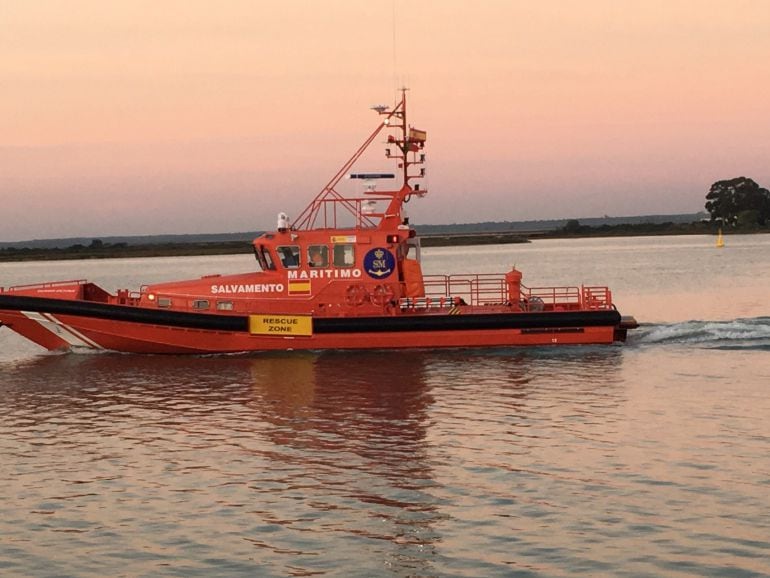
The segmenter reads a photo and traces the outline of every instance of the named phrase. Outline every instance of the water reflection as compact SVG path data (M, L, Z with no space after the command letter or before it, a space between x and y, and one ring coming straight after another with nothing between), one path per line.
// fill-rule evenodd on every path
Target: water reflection
M511 565L509 546L496 542L520 531L529 509L545 507L538 484L585 478L581 463L600 450L590 438L610 434L625 400L619 376L624 356L619 348L569 348L565 350L526 349L346 353L332 352L219 357L96 355L50 355L0 366L4 410L0 454L9 468L0 481L23 496L8 519L24 520L21 533L77 531L81 545L103 561L115 556L115 535L139 572L152 573L175 558L190 560L188 576L210 574L212 551L253 571L255 559L264 575L334 573L342 559L376 575L384 570L399 575L451 574L458 564ZM33 565L64 554L29 548L19 562ZM575 458L564 452L562 434L581 450ZM72 558L62 562L73 573L90 573ZM146 557L148 540L162 544Z
M3 366L3 393L7 410L3 432L15 438L14 458L21 461L45 463L59 481L30 481L29 486L55 512L59 501L74 498L74 487L100 485L117 478L137 489L134 508L156 517L159 513L140 489L167 496L188 491L188 505L206 512L203 496L249 514L252 524L241 537L265 559L292 557L292 574L317 571L318 560L325 557L323 542L337 534L350 537L348 556L355 560L365 551L384 564L422 574L436 535L430 526L438 514L427 489L432 483L424 447L427 413L432 400L426 386L424 355L410 356L394 365L385 353L351 357L334 353L215 358L137 357L116 355L46 356ZM67 463L57 456L64 450L80 457ZM319 534L309 543L302 533ZM217 532L215 519L208 531ZM177 512L183 522L189 513Z
M302 470L302 490L318 493L311 506L317 510L339 512L324 524L325 531L339 532L363 539L359 548L386 564L424 575L433 545L439 537L433 526L439 516L437 506L429 491L434 484L425 446L428 411L434 401L425 381L426 354L420 353L402 356L381 352L353 354L330 353L254 358L250 367L253 381L250 406L259 420L272 426L265 434L277 450L272 459L281 468L297 459Z

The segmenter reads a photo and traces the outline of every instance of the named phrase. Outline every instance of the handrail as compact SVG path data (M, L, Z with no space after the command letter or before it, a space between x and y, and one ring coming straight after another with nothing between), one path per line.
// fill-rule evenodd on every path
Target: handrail
M456 274L454 275L425 275L423 279L425 288L425 296L434 302L446 302L456 297L463 299L467 304L472 306L502 304L511 305L509 287L504 274ZM602 310L613 308L611 291L605 286L570 286L530 287L519 285L519 304L522 309L531 310L535 307L545 310L579 310L583 309Z
M583 286L582 289L583 307L589 309L612 309L612 299L611 292L608 287L598 286Z
M347 213L337 210L339 205L351 214L355 222L350 228L363 229L377 229L377 223L372 219L386 216L383 212L364 213L362 204L373 202L387 202L391 198L384 196L372 196L367 198L360 197L340 198L324 198L316 201L315 211L311 219L304 224L309 228L320 229L328 229L349 228L339 223Z
M500 274L461 274L459 275L426 275L423 279L427 296L436 299L452 297L460 297L469 304L473 305L496 304L505 303L507 299L507 287L505 276Z
M77 280L61 281L20 285L8 287L5 291L9 292L22 290L37 289L43 289L75 284L80 285L85 285L88 281L84 279Z

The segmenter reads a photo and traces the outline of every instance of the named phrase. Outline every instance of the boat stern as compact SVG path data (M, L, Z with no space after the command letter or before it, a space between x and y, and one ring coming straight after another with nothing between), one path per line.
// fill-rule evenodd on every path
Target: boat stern
M625 342L627 338L627 334L628 330L638 328L639 325L637 321L633 316L627 315L622 315L619 323L616 327L614 333L614 341L621 342Z
M0 288L0 323L25 338L51 351L67 350L75 346L82 346L88 348L98 348L92 341L73 328L62 322L53 312L61 307L61 301L107 303L112 296L101 287L83 280L74 280Z

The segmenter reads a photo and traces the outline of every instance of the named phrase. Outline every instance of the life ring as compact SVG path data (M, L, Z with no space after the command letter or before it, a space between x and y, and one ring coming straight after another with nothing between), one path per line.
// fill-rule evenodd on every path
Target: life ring
M346 303L351 306L358 306L362 304L366 298L367 294L366 286L358 284L359 285L351 285L346 289L345 298Z
M395 293L391 285L376 285L370 295L371 302L382 307L392 301Z

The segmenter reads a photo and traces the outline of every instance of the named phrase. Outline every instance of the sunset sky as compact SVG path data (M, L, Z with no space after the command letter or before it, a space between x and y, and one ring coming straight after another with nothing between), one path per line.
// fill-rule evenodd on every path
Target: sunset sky
M0 242L53 237L247 231L274 227L278 210L296 216L378 123L370 105L394 102L397 87L409 86L410 122L428 132L428 197L410 205L413 224L679 213L702 211L707 190L715 180L745 175L770 188L770 2L762 0L599 0L536 2L513 0L248 0L206 1L0 0ZM365 170L389 168L384 161Z

